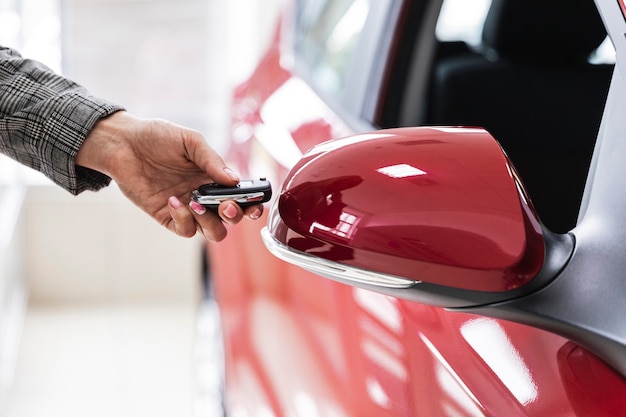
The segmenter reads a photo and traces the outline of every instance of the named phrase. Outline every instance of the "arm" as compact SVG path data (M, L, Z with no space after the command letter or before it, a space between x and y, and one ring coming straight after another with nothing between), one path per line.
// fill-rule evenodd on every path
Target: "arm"
M20 162L43 173L59 185L75 195L87 189L96 190L108 184L111 179L100 173L75 167L74 159L85 138L98 120L123 108L93 96L80 86L58 75L42 64L35 61L24 59L15 51L8 48L0 47L0 151Z
M207 239L218 241L225 237L226 229L222 221L232 224L238 223L244 215L254 219L262 215L262 206L248 207L245 212L233 202L223 202L218 209L219 217L200 206L193 205L187 206L189 192L204 182L214 181L228 185L235 185L239 179L225 165L221 157L209 147L200 133L164 121L138 119L117 106L91 95L82 87L56 74L40 63L24 59L15 51L0 46L0 151L22 163L42 172L71 193L77 194L85 190L96 190L107 185L113 178L128 198L148 214L170 230L182 236L191 237L199 230Z

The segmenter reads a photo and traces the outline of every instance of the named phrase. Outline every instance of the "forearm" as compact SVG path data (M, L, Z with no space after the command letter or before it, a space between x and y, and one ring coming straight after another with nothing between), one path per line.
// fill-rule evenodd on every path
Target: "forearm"
M14 51L0 47L0 151L22 163L42 172L60 186L75 194L87 189L97 189L108 184L110 179L101 173L76 166L75 158L84 141L96 123L103 118L121 109L120 107L90 95L84 88L56 74L40 63L23 59Z

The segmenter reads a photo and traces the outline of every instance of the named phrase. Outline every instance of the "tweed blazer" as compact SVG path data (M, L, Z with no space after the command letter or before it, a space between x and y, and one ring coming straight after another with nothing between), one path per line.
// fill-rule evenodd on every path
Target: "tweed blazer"
M5 154L23 164L39 171L73 194L77 194L85 190L96 190L108 185L111 179L103 174L80 166L75 166L74 159L81 145L96 122L102 118L122 109L122 107L91 95L85 88L70 80L57 74L41 63L24 58L15 50L0 46L0 152Z

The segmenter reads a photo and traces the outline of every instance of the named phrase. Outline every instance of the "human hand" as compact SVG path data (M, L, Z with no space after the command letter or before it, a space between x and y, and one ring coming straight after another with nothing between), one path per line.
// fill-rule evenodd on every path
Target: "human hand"
M221 203L217 214L190 200L190 191L205 183L212 182L233 186L239 182L238 176L226 166L223 160L206 142L200 133L162 120L146 120L137 118L121 110L98 122L87 137L76 157L76 164L99 171L111 177L118 185L125 196L161 224L180 236L193 237L198 230L207 240L220 241L226 237L227 231L224 224L237 224L245 216L254 219L259 218L263 211L263 205L256 205L243 209L231 201Z

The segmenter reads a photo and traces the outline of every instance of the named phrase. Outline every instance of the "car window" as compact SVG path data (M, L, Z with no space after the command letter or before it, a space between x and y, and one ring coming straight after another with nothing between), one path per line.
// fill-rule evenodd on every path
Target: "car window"
M543 224L553 231L564 233L575 227L588 170L613 70L614 54L599 16L593 12L594 2L590 0L581 1L572 9L542 7L541 2L503 1L490 11L492 0L444 0L436 26L436 51L433 56L422 112L418 115L417 124L482 126L498 140L520 175Z
M439 41L463 41L472 46L477 47L480 45L482 27L486 17L491 1L491 0L447 0L443 2L436 28L436 36Z
M296 53L309 72L310 81L321 91L332 96L339 96L346 87L351 61L355 52L370 9L370 0L319 0L307 1L299 1L296 35Z
M463 42L472 48L479 48L481 44L481 38L482 28L488 11L491 4L491 0L445 0L442 5L435 32L437 40L441 42L450 42L459 41ZM590 57L590 61L595 64L606 63L615 64L615 51L608 37Z

